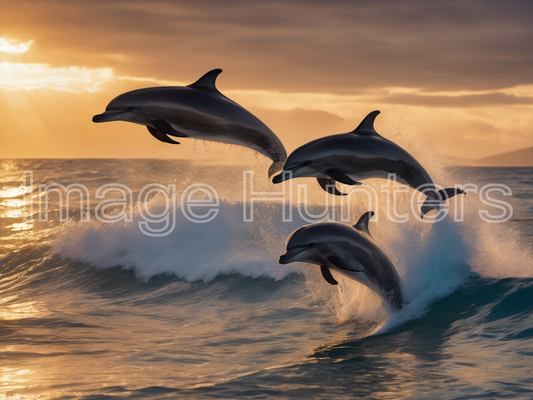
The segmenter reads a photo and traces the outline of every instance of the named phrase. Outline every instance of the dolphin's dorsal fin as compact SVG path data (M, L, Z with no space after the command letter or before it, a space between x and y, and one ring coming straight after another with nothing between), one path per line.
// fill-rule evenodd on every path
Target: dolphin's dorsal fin
M187 86L191 88L202 89L209 89L214 90L218 92L218 90L215 83L218 76L222 71L222 69L213 69L205 74L195 82Z
M373 211L369 211L361 216L357 223L353 226L354 228L367 234L371 237L368 227L369 220L372 218L375 213Z
M375 119L381 112L377 110L368 114L359 125L356 129L348 133L353 134L359 134L368 136L373 135L379 135L374 128L374 123Z

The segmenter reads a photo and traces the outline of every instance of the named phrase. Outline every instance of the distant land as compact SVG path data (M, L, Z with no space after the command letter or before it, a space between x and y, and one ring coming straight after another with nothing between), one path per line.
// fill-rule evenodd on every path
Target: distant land
M481 166L508 167L533 167L533 147L523 149L514 151L500 154L475 160L473 160L475 166Z

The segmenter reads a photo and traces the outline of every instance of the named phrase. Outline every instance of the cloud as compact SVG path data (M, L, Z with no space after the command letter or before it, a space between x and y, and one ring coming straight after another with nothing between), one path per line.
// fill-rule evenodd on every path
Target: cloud
M530 49L533 38L530 17L533 13L533 2L486 0L428 2L424 0L382 0L374 2L355 0L306 0L284 1L206 0L102 1L18 0L2 3L0 22L2 36L20 39L10 45L33 42L26 53L0 52L0 86L12 90L0 90L0 99L6 107L11 106L2 146L5 155L28 156L30 143L38 154L50 153L56 156L101 155L108 150L108 156L143 155L147 146L153 145L152 156L161 148L141 127L118 123L94 126L89 117L101 112L109 100L122 92L145 86L190 84L211 69L219 67L224 70L217 83L220 91L248 109L254 109L290 148L322 135L352 130L368 112L378 108L384 112L376 123L379 132L402 143L435 143L436 138L448 139L457 156L479 156L532 145L533 120L530 116L533 94L533 53ZM410 130L431 134L431 138L402 140L402 132ZM73 131L95 143L92 150L71 137ZM64 112L52 103L52 99L63 99ZM32 117L20 118L21 103ZM167 156L172 157L177 148L170 146ZM68 114L70 125L65 124L63 114ZM28 135L27 140L19 141L20 134Z
M51 66L47 64L12 63L8 62L4 62L0 64L0 88L15 90L21 89L28 90L47 88L64 91L80 91L93 92L98 90L102 84L114 79L112 68L90 68L73 66L60 68Z
M453 108L480 107L500 105L533 105L533 97L519 96L497 92L492 93L464 95L459 96L441 95L424 95L404 93L402 94L393 94L389 96L376 99L379 103L387 103L428 107L449 107Z
M21 43L11 39L5 38L0 37L0 52L12 54L19 54L27 52L34 40L31 40L25 43Z
M463 108L512 105L533 105L533 86L518 86L497 92L444 91L436 92L423 91L416 88L385 88L368 90L358 95L302 92L289 93L270 90L224 90L225 94L240 103L264 109L285 111L298 110L312 110L318 112L323 112L343 118L353 118L354 109L367 109L379 107L388 104L440 108ZM182 86L191 82L177 81L127 75L119 75L111 68L92 68L84 66L55 67L41 63L18 63L2 62L0 66L0 88L14 90L18 89L23 90L49 89L72 92L94 92L102 90L130 90L143 86Z
M275 90L287 92L324 92L357 94L374 87L413 87L430 90L492 90L519 85L533 84L533 52L529 51L533 38L530 17L533 13L533 3L516 0L507 1L485 0L430 2L423 0L384 0L377 2L334 0L330 2L315 0L287 2L283 1L253 2L241 0L216 1L160 0L147 3L142 0L97 2L82 0L67 6L60 0L20 1L3 4L3 30L14 33L29 32L39 39L39 52L48 56L58 65L84 65L94 68L105 66L113 67L120 75L147 76L169 80L197 77L198 72L220 67L229 72L224 81L229 87L240 89Z

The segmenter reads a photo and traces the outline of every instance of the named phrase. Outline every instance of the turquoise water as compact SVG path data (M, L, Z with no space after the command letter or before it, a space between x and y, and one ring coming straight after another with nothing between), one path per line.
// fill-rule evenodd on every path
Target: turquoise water
M487 223L479 217L479 209L490 208L473 192L465 196L465 221L455 222L451 216L433 226L413 219L407 224L392 224L381 211L379 222L369 224L371 233L397 266L407 306L400 312L391 312L379 297L357 283L341 277L338 288L324 282L317 267L303 264L278 265L288 235L304 223L293 203L293 222L283 222L281 202L255 202L252 222L243 222L243 170L235 167L202 167L177 161L145 160L2 160L0 174L0 398L83 399L110 398L336 398L414 399L533 398L533 168L456 168L446 172L448 183L507 184L513 196L492 196L510 203L514 215L502 224ZM174 228L161 238L143 235L138 224L142 219L136 199L144 186L151 183L176 186L177 202L167 209L177 219ZM92 197L88 215L80 211L79 196L73 195L69 222L61 222L58 197L50 196L48 220L39 222L39 208L38 184L84 184ZM95 219L96 192L102 185L119 183L132 190L132 221L104 223ZM220 195L219 212L212 221L200 224L187 220L181 210L182 189L196 182L210 185ZM260 189L281 190L267 182L262 170L254 174ZM156 196L148 201L153 212L165 210L165 202ZM363 197L356 197L352 219L366 208ZM22 187L23 171L33 171L33 187ZM307 190L321 190L313 181Z

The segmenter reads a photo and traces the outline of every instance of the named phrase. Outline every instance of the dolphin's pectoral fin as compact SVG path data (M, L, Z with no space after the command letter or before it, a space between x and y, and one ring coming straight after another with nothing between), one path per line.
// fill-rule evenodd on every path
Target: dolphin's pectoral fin
M356 272L363 272L363 270L358 270L353 267L339 257L337 256L330 256L326 258L334 265L339 268L347 271Z
M322 265L320 266L322 275L327 282L332 285L338 285L338 283L333 277L330 270L327 266Z
M339 169L328 169L327 172L330 177L341 183L349 185L362 185L362 183L354 181L354 180L347 176L344 172Z
M353 134L358 134L368 136L375 135L379 135L374 128L374 123L375 119L381 112L376 110L368 114L354 131L348 133Z
M159 120L157 120L153 122L154 127L160 131L168 135L179 137L189 137L189 135L179 132L173 128L165 121Z
M371 236L368 227L369 220L373 217L375 213L373 211L369 211L361 216L357 223L353 226L354 228L363 232Z
M148 131L157 139L163 142L167 143L176 144L180 144L179 142L175 141L167 136L166 134L153 127L149 126L147 126Z
M331 178L326 178L318 177L317 180L321 187L327 192L334 195L341 196L345 196L346 194L339 191L337 189L335 186L335 180Z

